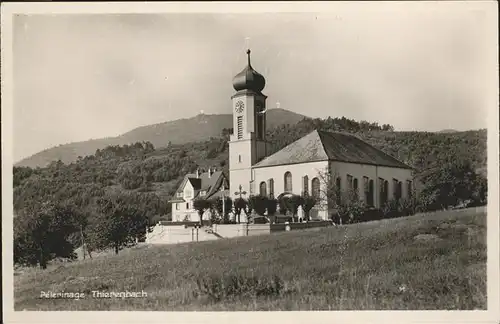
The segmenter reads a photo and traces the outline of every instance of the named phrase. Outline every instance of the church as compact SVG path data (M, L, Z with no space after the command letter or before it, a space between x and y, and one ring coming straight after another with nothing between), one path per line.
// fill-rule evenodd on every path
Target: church
M247 66L232 79L235 92L232 97L233 133L230 137L229 148L229 188L226 192L233 200L240 197L247 198L251 195L264 195L279 198L285 195L302 195L306 193L320 199L326 185L325 176L334 181L336 190L355 192L357 197L367 205L379 209L388 201L395 198L405 198L411 195L413 183L412 168L353 135L337 132L315 130L273 154L268 155L268 143L266 139L266 96L263 92L266 83L265 78L252 67L249 49L247 55ZM311 219L324 220L329 218L328 207L323 204L317 204L311 212ZM185 180L177 192L180 198L184 188L191 181ZM227 180L221 175L216 175L222 179L216 183L221 185ZM211 192L221 192L218 187ZM172 209L173 217L175 207L173 202ZM242 223L246 221L242 212Z

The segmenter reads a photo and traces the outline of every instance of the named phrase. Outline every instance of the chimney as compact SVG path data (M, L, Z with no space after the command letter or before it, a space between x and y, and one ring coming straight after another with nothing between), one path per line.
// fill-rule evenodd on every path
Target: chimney
M208 169L208 178L211 178L212 173L212 169L210 166Z
M199 168L197 168L196 171L196 178L199 178Z

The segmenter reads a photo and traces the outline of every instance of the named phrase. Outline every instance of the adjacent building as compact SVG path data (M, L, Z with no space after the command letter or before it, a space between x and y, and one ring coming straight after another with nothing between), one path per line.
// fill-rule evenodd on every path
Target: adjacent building
M172 221L178 222L183 221L199 221L199 216L193 205L193 201L198 198L211 199L221 196L224 193L227 197L228 193L227 189L228 187L228 182L222 171L219 171L214 168L209 168L208 172L201 172L198 170L193 174L187 174L176 191L175 195L171 201L172 207Z

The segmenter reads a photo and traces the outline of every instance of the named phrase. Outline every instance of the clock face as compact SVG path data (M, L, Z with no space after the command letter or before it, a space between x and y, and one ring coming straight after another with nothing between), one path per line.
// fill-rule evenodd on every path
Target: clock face
M235 111L238 113L242 113L244 109L244 105L243 101L237 101L235 105Z

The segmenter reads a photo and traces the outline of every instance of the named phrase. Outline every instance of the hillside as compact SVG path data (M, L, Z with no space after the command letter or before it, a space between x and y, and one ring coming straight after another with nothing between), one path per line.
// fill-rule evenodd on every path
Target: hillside
M228 134L202 141L180 144L175 144L159 149L144 147L141 143L123 146L109 146L70 164L52 163L46 168L34 169L19 167L14 168L14 207L18 211L38 201L76 198L88 195L92 197L101 196L101 190L116 192L146 193L156 195L164 205L159 215L169 214L170 207L167 202L186 173L193 172L197 167L206 168L214 166L227 172L228 150ZM476 195L486 188L486 130L446 133L383 131L374 124L365 124L342 118L321 120L317 119L305 119L296 124L279 125L268 130L268 139L272 145L271 153L287 145L315 129L348 131L363 139L376 147L415 168L415 178L428 177L427 194L431 200L426 203L438 202L440 195L450 195L448 186L440 180L445 167L452 162L463 161L471 164L472 168L481 174L480 182L464 182L470 195ZM80 208L85 208L89 202L79 203ZM459 175L455 179L462 181Z
M16 166L43 167L53 161L60 160L65 163L70 163L76 161L79 156L85 156L94 154L97 149L102 149L110 145L122 145L145 141L152 143L157 148L166 147L169 143L176 144L182 144L190 142L197 142L220 136L222 128L232 128L232 114L213 115L201 114L194 117L145 126L137 128L119 136L60 145L40 152L17 163ZM304 118L305 116L283 109L272 109L268 111L267 119L267 123L270 128L281 125L291 124L295 124Z
M422 214L409 217L312 230L286 232L269 235L166 246L144 246L124 251L117 255L63 264L43 271L32 269L14 279L15 310L145 310L178 311L327 310L462 310L486 309L486 217L484 208ZM100 299L92 298L91 290L112 291L144 291L148 295L144 298L122 298ZM84 292L85 297L77 301L70 299L39 299L41 291Z

